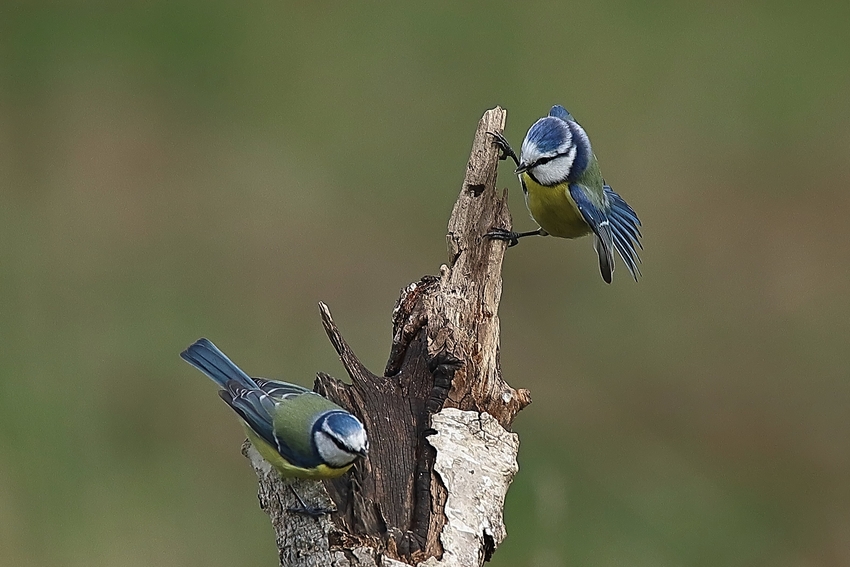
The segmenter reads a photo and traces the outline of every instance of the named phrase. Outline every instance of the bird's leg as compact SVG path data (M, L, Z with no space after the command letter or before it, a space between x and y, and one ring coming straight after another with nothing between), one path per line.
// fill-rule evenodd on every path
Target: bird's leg
M497 227L493 227L484 237L493 240L499 240L508 241L508 248L518 244L518 239L523 237L536 235L541 236L548 236L547 232L541 228L532 231L522 232L517 232Z
M545 236L549 234L541 228L533 231L521 232L516 232L496 227L492 227L490 231L483 236L492 240L502 240L508 242L508 248L518 244L519 238L535 235ZM500 149L499 160L506 160L509 156L519 168L520 162L518 156L512 148L507 140L501 133L495 132L486 132L494 138L494 142Z
M505 160L509 157L514 161L517 167L520 165L519 158L506 139L501 133L493 132L486 132L494 138L494 142L500 149L500 155L499 160Z
M334 509L324 508L307 505L291 484L287 484L298 501L300 506L295 506L288 508L289 512L316 518L332 513L337 511Z

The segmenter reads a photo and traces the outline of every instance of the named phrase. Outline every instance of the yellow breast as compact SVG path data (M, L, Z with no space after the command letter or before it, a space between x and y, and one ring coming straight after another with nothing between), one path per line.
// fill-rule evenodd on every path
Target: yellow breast
M246 425L245 429L251 442L263 458L276 469L278 470L283 477L290 477L310 479L320 479L335 478L340 476L350 469L351 465L340 468L332 468L326 465L322 464L313 469L307 469L295 466L286 460L269 444L255 433Z
M526 198L526 204L533 218L545 231L554 236L565 238L575 238L583 236L591 232L590 228L584 220L574 201L569 194L567 183L549 187L541 185L534 181L528 173L523 173L522 178L527 189Z

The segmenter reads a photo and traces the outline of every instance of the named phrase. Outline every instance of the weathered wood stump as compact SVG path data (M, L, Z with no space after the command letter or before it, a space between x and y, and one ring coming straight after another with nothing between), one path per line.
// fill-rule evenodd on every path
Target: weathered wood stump
M371 373L358 359L338 330L326 305L319 304L323 325L352 382L350 386L319 372L314 388L361 418L370 437L370 456L341 478L322 482L281 480L247 444L245 449L259 476L261 506L269 513L276 533L281 566L348 566L416 564L471 567L487 560L505 536L502 515L505 493L517 469L518 438L509 429L516 414L531 401L528 390L515 390L503 381L499 361L499 320L497 315L502 286L501 269L506 243L483 238L492 226L511 228L506 192L495 192L499 152L487 132L502 132L507 112L498 107L486 112L478 125L462 188L448 224L449 263L441 267L439 276L426 276L404 289L392 313L393 338L388 361L382 377ZM294 498L286 486L290 481L314 504L331 500L338 512L322 519L295 516L287 511Z

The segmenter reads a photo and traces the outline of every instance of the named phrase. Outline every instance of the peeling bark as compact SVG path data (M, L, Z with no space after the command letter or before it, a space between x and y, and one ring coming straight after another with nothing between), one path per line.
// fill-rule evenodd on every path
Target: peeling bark
M504 498L518 468L516 459L519 446L518 434L507 432L490 414L447 408L432 416L432 423L435 434L428 437L428 442L438 450L434 468L446 489L447 497L444 507L446 522L440 537L444 552L441 561L433 557L421 564L430 567L461 567L471 565L479 565L488 560L507 535L503 520Z

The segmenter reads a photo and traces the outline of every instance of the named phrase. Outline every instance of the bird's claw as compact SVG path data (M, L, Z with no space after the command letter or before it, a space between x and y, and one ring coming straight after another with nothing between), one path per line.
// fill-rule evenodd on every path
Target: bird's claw
M484 235L487 238L493 240L500 240L508 242L508 247L516 246L519 242L519 233L498 227L493 227L489 232Z
M305 502L291 484L288 485L298 502L298 505L289 507L287 511L291 513L302 515L314 518L318 518L322 516L336 512L336 509L312 506L305 503Z
M487 134L493 137L495 144L499 147L500 151L499 160L501 161L506 160L509 156L519 167L519 159L507 140L501 133L488 131Z
M304 505L302 506L293 506L288 508L287 511L291 513L314 518L318 518L322 516L334 513L337 511L336 509L310 506L311 505Z

